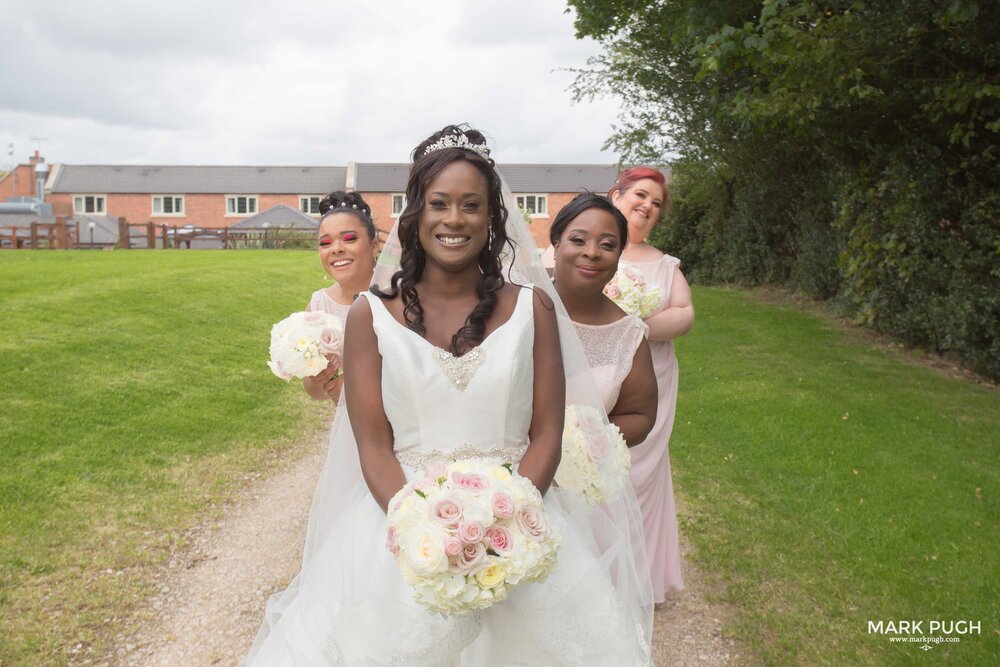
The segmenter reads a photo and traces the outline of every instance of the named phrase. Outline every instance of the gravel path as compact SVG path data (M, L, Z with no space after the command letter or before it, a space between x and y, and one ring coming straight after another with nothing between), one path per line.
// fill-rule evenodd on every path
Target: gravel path
M325 455L326 434L312 436L305 456L271 477L250 482L242 498L232 504L219 519L193 530L189 536L190 547L171 561L160 576L159 591L138 620L140 630L133 636L116 638L117 652L108 658L109 664L132 666L235 666L251 644L262 617L263 607L269 594L283 588L298 571L311 498ZM722 627L732 615L732 610L706 601L704 577L686 562L685 574L686 590L668 600L655 615L653 654L658 666L737 665L751 663L737 641L723 637Z

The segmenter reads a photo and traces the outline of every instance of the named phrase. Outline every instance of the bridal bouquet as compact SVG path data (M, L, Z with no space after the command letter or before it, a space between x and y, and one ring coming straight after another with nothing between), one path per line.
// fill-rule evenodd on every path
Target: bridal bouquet
M616 425L605 422L600 411L588 405L573 404L566 407L562 445L563 454L556 477L557 482L561 487L578 493L592 506L618 498L628 481L628 473L631 463L629 452L625 441Z
M343 325L338 318L328 313L316 311L317 312L296 312L273 326L271 332L269 366L276 376L288 382L292 377L302 378L319 374L332 360L339 369L343 345Z
M425 469L422 477L405 485L389 503L386 549L394 554L405 579L413 588L415 600L429 610L444 615L456 615L487 607L506 598L508 587L543 580L555 565L560 539L558 533L548 524L540 494L530 481L512 472L512 466L494 459L472 458L446 464L432 464Z
M658 308L660 300L660 292L658 288L648 285L645 277L640 270L626 263L620 263L619 268L612 280L604 288L604 294L610 298L627 313L642 318L649 316Z

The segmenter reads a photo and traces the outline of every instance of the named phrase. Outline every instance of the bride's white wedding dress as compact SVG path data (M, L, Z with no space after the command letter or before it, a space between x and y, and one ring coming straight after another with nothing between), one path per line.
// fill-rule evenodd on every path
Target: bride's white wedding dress
M392 555L385 549L386 517L361 480L350 490L340 489L331 527L319 537L311 535L301 573L285 593L275 596L247 662L253 665L649 665L647 618L629 597L635 585L631 551L615 533L594 530L593 518L580 501L554 487L545 495L546 514L563 536L557 566L545 582L515 586L506 600L486 610L447 618L428 613L415 603ZM427 462L480 455L497 456L516 463L525 449L532 408L534 331L532 289L522 289L511 317L476 348L457 359L397 322L378 297L368 294L382 362L383 403L394 433L396 454L409 480ZM332 447L355 446L340 423ZM347 422L346 410L340 409L337 419Z

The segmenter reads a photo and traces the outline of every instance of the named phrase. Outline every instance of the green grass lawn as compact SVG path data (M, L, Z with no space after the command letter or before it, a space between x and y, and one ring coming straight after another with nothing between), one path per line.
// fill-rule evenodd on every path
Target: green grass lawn
M687 501L687 520L681 525L704 571L726 585L725 597L740 609L733 633L746 639L767 665L925 664L1000 665L998 585L1000 578L998 502L1000 467L1000 392L942 374L823 315L765 302L752 293L702 288L695 290L697 317L693 332L677 344L681 373L677 418L671 446L675 483ZM959 644L939 644L926 654L915 644L891 644L885 636L868 635L868 620L924 620L924 635L931 619L981 621L981 635L964 637Z
M300 386L284 384L266 366L270 324L305 306L312 291L324 283L315 252L219 251L37 252L0 252L0 528L0 665L64 664L73 648L102 650L113 634L127 629L120 619L147 592L147 567L161 561L188 527L238 487L246 471L268 467L305 432L320 425L324 411L305 398Z
M739 609L733 630L767 664L998 664L998 491L1000 440L1000 393L931 370L821 314L764 302L752 293L697 287L695 329L678 344L682 381L671 451L676 484L687 505L683 529L703 570L723 584L723 597ZM313 252L284 251L136 251L121 252L3 252L0 262L0 665L66 664L77 645L100 652L126 627L129 609L149 593L149 574L192 525L240 487L245 474L296 454L291 445L329 414L307 400L299 387L277 381L265 366L270 324L304 305L323 277ZM982 634L928 652L867 633L867 621L901 619L979 620Z

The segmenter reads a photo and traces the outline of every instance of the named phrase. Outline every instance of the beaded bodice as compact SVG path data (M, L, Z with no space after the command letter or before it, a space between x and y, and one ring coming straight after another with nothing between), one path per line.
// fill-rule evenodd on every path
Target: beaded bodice
M386 414L392 427L397 458L405 465L415 467L450 456L460 458L479 453L516 461L525 446L532 413L534 324L530 289L522 289L510 318L483 340L481 344L459 357L434 345L396 320L377 296L364 294L371 304L374 327L382 360L382 396Z
M605 409L609 414L616 404L622 383L631 370L636 350L649 328L637 317L629 315L613 323L604 325L590 325L574 322L574 326L580 338L589 365L594 376Z

